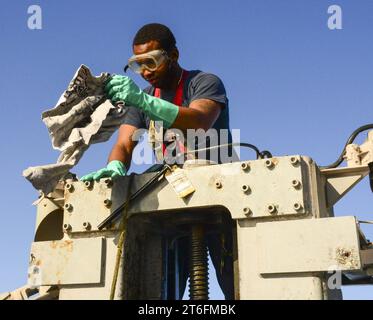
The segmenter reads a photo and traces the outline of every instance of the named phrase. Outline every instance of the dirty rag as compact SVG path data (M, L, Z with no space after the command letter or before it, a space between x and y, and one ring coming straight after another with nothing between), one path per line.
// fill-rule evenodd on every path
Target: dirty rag
M38 190L45 194L47 194L53 190L57 183L69 174L70 169L76 165L91 144L107 141L122 123L127 111L123 104L113 105L110 100L105 97L104 86L110 75L109 73L102 73L97 77L93 76L89 68L81 64L68 86L67 90L62 94L55 107L42 113L42 119L46 126L54 149L61 151L56 163L52 164L30 167L23 171L23 176Z

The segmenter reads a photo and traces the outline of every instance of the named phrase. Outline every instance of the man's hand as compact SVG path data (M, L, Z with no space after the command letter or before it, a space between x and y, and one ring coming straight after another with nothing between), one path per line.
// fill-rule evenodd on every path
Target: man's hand
M148 115L151 120L158 121L162 121L165 128L170 128L176 118L179 111L179 107L165 100L151 96L142 91L130 78L124 76L114 75L105 86L106 95L114 102L122 101L130 105L141 109Z
M135 83L133 80L128 77L119 75L114 75L105 86L105 91L109 99L114 102L122 101L127 103L132 106L140 108L144 107L142 102L144 93Z
M126 174L126 169L122 162L117 160L112 160L114 161L109 162L107 166L104 168L81 177L80 181L90 181L95 180L97 181L101 179L101 178L108 177L112 178L118 176L125 176Z

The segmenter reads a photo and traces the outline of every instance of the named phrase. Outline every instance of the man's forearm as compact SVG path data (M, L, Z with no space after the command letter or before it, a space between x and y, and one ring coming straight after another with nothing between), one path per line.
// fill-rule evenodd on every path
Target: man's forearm
M115 160L119 160L120 161L124 164L127 171L129 170L131 162L131 155L128 153L124 147L118 144L115 144L112 149L108 159L108 162Z
M172 125L172 127L177 128L181 130L194 129L201 129L206 130L210 129L218 118L221 110L225 105L206 99L200 99L194 101L187 107L179 107L179 111L177 116L175 120Z
M205 115L199 111L198 110L194 110L186 107L179 107L179 112L177 117L172 125L173 128L176 128L185 131L188 129L202 129L207 130L210 128L210 124L206 119Z

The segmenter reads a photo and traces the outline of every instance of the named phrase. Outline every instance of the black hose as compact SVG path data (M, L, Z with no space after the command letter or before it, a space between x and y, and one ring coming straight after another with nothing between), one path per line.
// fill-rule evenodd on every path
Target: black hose
M193 153L195 154L201 151L205 151L212 150L225 147L234 146L246 147L251 149L255 151L257 159L270 158L272 157L272 154L268 151L266 150L261 152L256 146L248 143L238 142L236 143L231 143L218 145L200 149L193 150L189 150L183 153L186 154Z
M359 134L364 131L371 129L373 129L373 124L368 124L358 128L351 134L346 143L342 151L342 152L337 160L331 164L326 166L320 166L320 169L326 169L335 168L339 166L343 161L343 158L345 154L345 150L347 146L353 142L357 136Z

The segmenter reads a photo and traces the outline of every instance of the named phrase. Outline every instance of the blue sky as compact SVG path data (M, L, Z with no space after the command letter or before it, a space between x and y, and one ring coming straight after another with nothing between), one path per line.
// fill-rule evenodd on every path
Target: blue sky
M35 222L35 208L31 206L38 194L22 176L22 171L29 166L54 163L58 155L51 147L47 131L41 120L41 112L54 106L80 64L88 65L95 75L103 72L122 73L122 68L131 53L132 37L142 25L153 21L167 24L175 34L180 52L180 64L187 69L199 69L217 74L224 81L230 102L231 127L241 129L241 140L272 151L277 156L292 154L308 155L321 165L329 164L337 158L346 139L356 127L372 122L373 100L372 80L373 74L373 2L369 0L349 1L306 0L186 1L132 1L20 1L3 0L0 14L1 66L0 89L1 152L0 163L2 182L0 197L2 226L0 236L1 265L0 270L0 293L26 284L28 258ZM355 215L362 219L372 219L372 196L366 179L335 206L336 215ZM108 143L92 146L74 170L79 176L104 166L115 136ZM343 11L343 30L328 30L328 6L338 4ZM42 8L42 30L30 30L27 26L27 8L34 3ZM344 288L345 299L373 299L373 290L369 287ZM365 233L373 240L373 227L363 226ZM241 150L243 160L254 157L250 151ZM211 296L219 299L221 295L214 284ZM141 87L146 85L137 75L134 79ZM141 173L142 166L131 169Z

